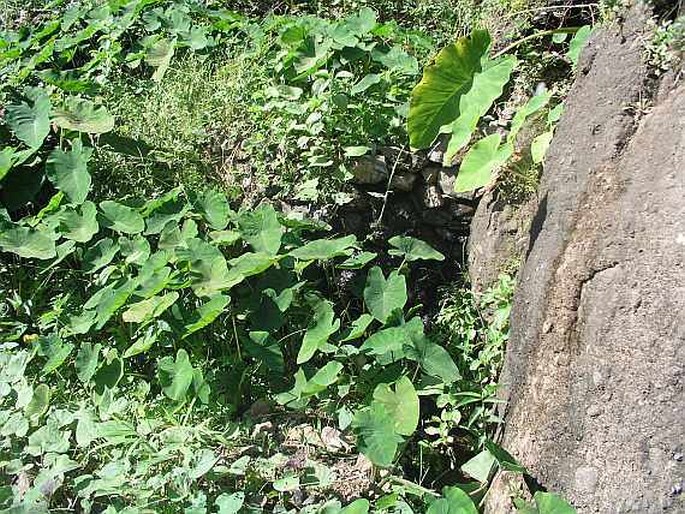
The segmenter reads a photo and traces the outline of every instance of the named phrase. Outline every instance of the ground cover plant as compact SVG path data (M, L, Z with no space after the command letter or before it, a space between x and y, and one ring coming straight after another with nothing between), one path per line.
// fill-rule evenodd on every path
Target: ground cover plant
M351 165L382 146L425 149L446 141L445 165L458 167L456 191L470 191L497 183L499 169L521 160L518 134L532 118L539 129L524 150L533 166L541 162L562 108L560 92L545 89L518 102L505 130L492 132L485 116L498 110L520 62L510 53L495 54L489 32L478 29L448 45L430 62L436 41L423 32L404 27L362 4L334 19L292 13L236 12L217 4L144 0L48 4L56 14L3 30L0 54L2 121L0 128L0 429L0 508L4 512L82 511L87 512L477 512L495 470L526 471L493 440L497 417L496 384L507 336L513 279L507 275L482 296L449 287L438 317L418 301L411 279L423 266L449 264L444 254L412 235L394 234L384 241L333 232L326 222L279 209L277 200L341 204L349 201ZM547 34L559 60L572 67L587 29L563 29ZM569 508L555 496L539 491L530 505L520 500L521 511L546 513Z

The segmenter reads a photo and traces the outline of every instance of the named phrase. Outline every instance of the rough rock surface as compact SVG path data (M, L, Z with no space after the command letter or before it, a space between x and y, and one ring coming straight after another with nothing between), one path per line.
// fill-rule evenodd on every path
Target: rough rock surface
M643 9L634 8L623 25L594 36L585 51L575 83L548 155L531 232L527 259L521 272L512 315L512 331L503 378L507 407L502 445L519 459L544 488L563 494L581 513L685 513L685 235L685 84L661 91L651 111L641 114L643 101L648 95L641 36L645 22ZM510 510L506 481L500 480L491 491L487 511L499 514Z

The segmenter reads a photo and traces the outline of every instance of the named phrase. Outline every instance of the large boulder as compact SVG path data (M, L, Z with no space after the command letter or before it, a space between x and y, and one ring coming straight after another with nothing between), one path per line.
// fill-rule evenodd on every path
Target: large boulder
M506 402L503 446L522 462L543 487L562 494L582 513L685 513L685 276L685 84L662 84L658 95L644 63L645 9L635 6L622 24L595 34L588 45L547 158L524 266L520 274L512 315L512 331L502 380ZM490 492L489 512L507 512L508 493L504 480Z

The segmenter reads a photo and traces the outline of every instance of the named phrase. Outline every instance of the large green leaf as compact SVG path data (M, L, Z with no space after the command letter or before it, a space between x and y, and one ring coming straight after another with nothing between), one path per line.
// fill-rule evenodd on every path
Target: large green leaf
M363 294L366 305L370 313L378 320L385 323L394 311L403 309L407 301L406 279L396 271L392 272L386 280L381 269L377 266L372 268L369 272Z
M395 360L405 356L405 346L410 345L411 341L408 337L404 326L398 327L390 327L379 331L371 335L360 347L360 351L366 352L372 355L382 355L391 354Z
M395 432L404 436L411 436L416 429L419 421L419 399L415 389L408 377L402 376L394 385L394 389L388 384L379 384L375 389L373 395L373 401L380 403L384 406L385 410L393 420Z
M468 494L458 487L450 487L445 489L444 494L445 498L439 499L432 503L426 514L478 514L478 510L471 499Z
M567 57L571 62L574 68L576 67L580 58L581 51L585 46L592 33L593 28L589 25L585 25L578 30L572 39L569 45L569 49L567 53Z
M567 502L556 494L541 491L537 491L534 496L534 500L539 514L576 514L576 510Z
M31 106L24 102L20 104L11 104L6 106L5 120L10 129L13 131L17 138L33 149L40 147L48 134L50 129L50 114L51 104L49 98L45 92L40 90L33 90L37 93L33 97L33 102Z
M102 345L98 343L94 345L89 342L84 342L81 345L75 360L75 365L77 372L77 376L82 383L88 383L94 375L97 369L99 360L99 355Z
M47 411L50 403L51 392L50 387L45 384L38 384L33 391L32 397L26 406L24 412L27 418L32 421L35 421Z
M208 325L218 318L224 311L230 301L230 297L222 295L217 295L209 301L198 308L191 322L186 325L182 338L183 339L200 330Z
M358 241L354 235L350 235L344 237L330 240L322 239L312 241L290 252L290 255L297 259L305 261L322 260L327 260L339 256L349 256Z
M444 255L433 248L425 242L419 239L407 236L394 236L387 241L393 248L388 251L389 254L404 257L409 263L417 260L431 260L444 261Z
M225 195L218 191L209 189L195 199L194 203L196 207L206 220L210 227L217 230L223 230L227 226L231 216L231 210Z
M422 369L427 375L441 379L445 384L453 383L461 377L459 370L457 366L447 350L429 339L425 334L422 320L418 317L414 317L402 327L406 336L409 341L410 346L407 350L407 357L419 363Z
M158 379L166 396L175 401L179 402L184 400L187 392L193 381L193 368L190 362L187 352L183 349L179 349L174 360L172 356L167 356L161 359L158 364Z
M513 153L513 148L509 145L504 145L500 146L501 140L501 136L496 133L485 137L473 145L466 154L460 166L454 186L454 191L458 193L471 191L487 185L492 179L492 174L495 169L505 163Z
M179 299L179 292L173 291L160 296L155 296L137 303L130 305L128 309L122 313L122 318L125 322L141 324L144 324L161 315Z
M127 234L136 234L142 232L145 227L144 219L139 212L129 207L114 201L104 201L99 204L102 217L102 222L103 226L120 233Z
M82 267L86 272L93 273L107 265L111 262L119 251L119 245L110 238L105 238L100 240L94 245L89 247L84 254Z
M297 363L302 364L308 361L314 356L316 352L325 348L328 342L328 338L340 328L340 320L334 320L335 316L332 306L328 301L319 301L315 307L314 312L314 317L305 333L297 358Z
M53 120L57 125L65 129L87 133L98 134L109 132L114 128L114 119L104 106L97 106L90 100L73 97L68 97L65 101L61 108L54 109Z
M411 146L419 149L426 148L432 144L443 126L453 122L460 115L460 97L471 89L475 74L482 70L482 60L486 58L490 43L489 33L483 30L475 30L470 37L464 37L440 51L432 64L426 67L422 79L412 92L407 128Z
M253 211L241 213L238 222L243 239L249 243L255 251L273 255L277 254L281 245L281 240L284 230L279 221L275 210L271 205L263 204Z
M468 144L476 128L479 121L490 109L496 99L502 95L504 87L509 81L512 72L517 63L515 56L507 56L489 62L484 66L482 71L475 74L471 89L460 97L459 116L449 127L451 135L444 157L444 166L450 166L457 153Z
M77 139L73 142L71 150L66 152L58 148L52 151L47 160L46 167L46 173L48 178L57 189L63 192L72 203L79 204L83 203L87 196L91 186L91 176L88 171L87 164L92 154L93 150L87 147L84 148L80 140Z
M99 230L99 226L97 220L97 210L95 204L89 201L87 201L76 208L67 207L59 213L60 229L61 235L67 239L82 243L90 241Z
M371 406L358 411L354 417L352 425L358 436L358 446L360 451L376 465L382 467L389 467L393 462L398 446L404 440L395 432L395 421L388 413L382 404L374 402Z
M41 231L16 225L9 225L4 227L0 227L0 247L3 251L10 252L25 258L48 259L54 258L56 254L55 241L55 236Z
M175 40L161 39L148 48L145 55L145 61L156 70L151 78L156 82L161 82L168 68L175 51Z

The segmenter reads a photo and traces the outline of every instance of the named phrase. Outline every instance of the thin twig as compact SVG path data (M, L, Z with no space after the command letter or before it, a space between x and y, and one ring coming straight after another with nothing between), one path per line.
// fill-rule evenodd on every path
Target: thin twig
M383 218L386 208L391 186L392 181L394 177L395 172L398 166L402 156L406 148L405 144L400 150L394 164L389 177L381 211L377 220L376 225L380 224Z
M569 5L565 5L547 6L512 12L504 15L505 18L510 18L525 14L548 11L567 10L571 9L594 8L599 8L599 3L586 3L588 4Z
M495 54L492 58L497 58L509 52L520 45L528 41L539 38L560 33L569 34L574 34L579 31L581 27L568 27L537 32L514 42Z

